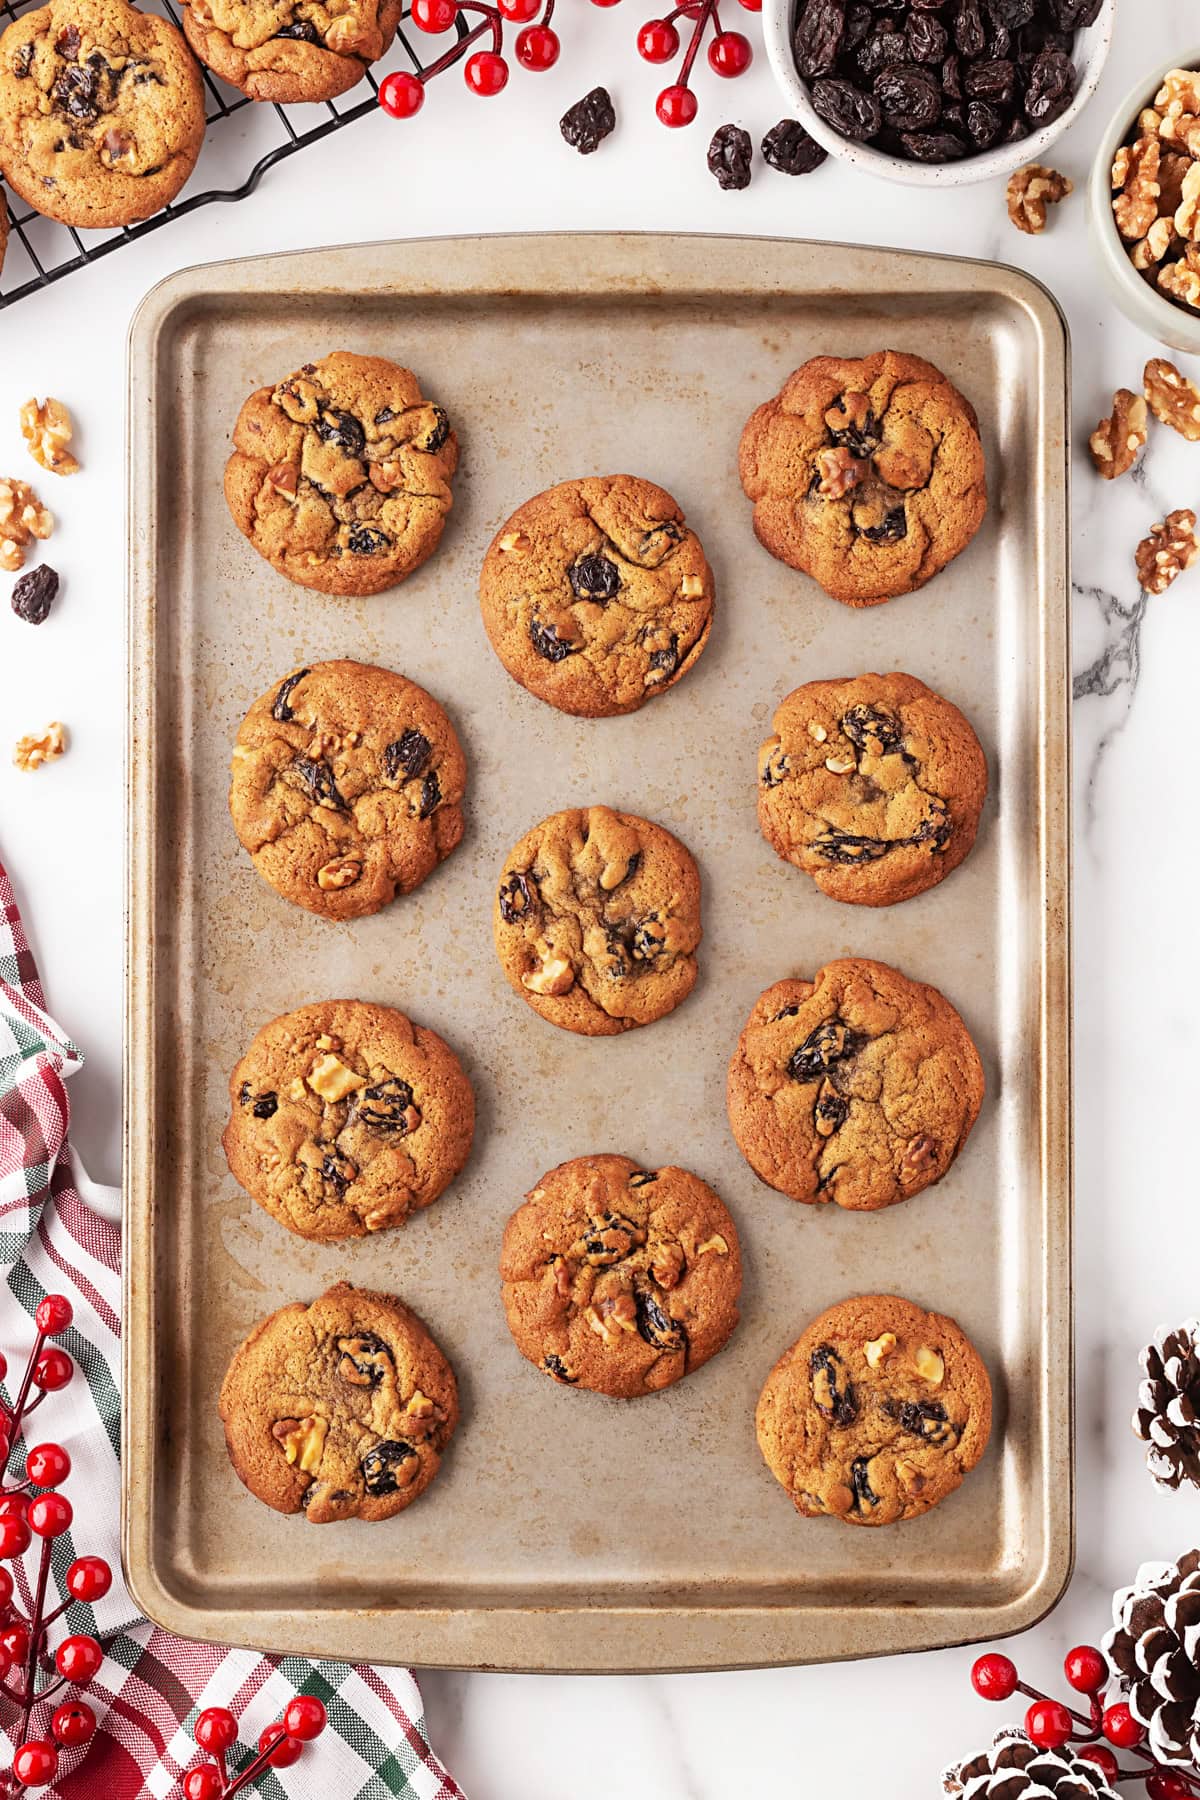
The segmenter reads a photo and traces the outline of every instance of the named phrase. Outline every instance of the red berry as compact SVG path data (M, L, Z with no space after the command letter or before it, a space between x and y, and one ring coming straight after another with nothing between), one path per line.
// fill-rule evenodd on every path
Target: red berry
M414 75L405 71L394 71L385 77L379 88L379 102L384 111L392 117L399 119L413 117L424 104L425 92L423 83Z
M497 0L498 9L504 18L513 23L524 24L533 20L540 8L541 0Z
M7 1373L7 1361L3 1354L0 1352L0 1380L3 1380Z
M58 1753L53 1743L48 1740L34 1739L22 1744L15 1752L12 1765L14 1773L25 1786L32 1787L46 1786L53 1782L58 1772Z
M1146 1778L1146 1792L1150 1800L1192 1800L1194 1790L1179 1776L1168 1770L1157 1769ZM1114 1758L1114 1770L1116 1767L1116 1759Z
M1067 1682L1076 1691L1091 1695L1098 1693L1106 1684L1108 1677L1108 1668L1104 1657L1098 1649L1092 1646L1080 1645L1069 1651L1064 1661L1064 1671Z
M108 1564L100 1556L90 1555L76 1559L67 1571L66 1585L73 1598L82 1602L94 1602L108 1593L112 1583L112 1572Z
M428 33L439 34L449 30L454 24L458 11L457 0L412 0L411 17L414 25Z
M1138 1746L1145 1734L1144 1729L1133 1717L1127 1704L1121 1701L1106 1709L1103 1716L1103 1734L1115 1747L1128 1749Z
M24 1554L31 1540L30 1530L25 1518L18 1515L9 1514L0 1518L0 1559L12 1559Z
M1106 1745L1092 1743L1079 1746L1075 1753L1080 1758L1093 1764L1111 1785L1119 1773L1119 1765L1116 1757Z
M58 1492L47 1492L36 1497L30 1501L27 1511L28 1527L42 1538L57 1538L70 1528L73 1517L73 1509L69 1500Z
M599 7L608 7L618 3L618 0L592 0L593 4Z
M561 47L559 38L553 30L544 26L533 26L522 30L515 40L516 57L522 67L532 72L545 72L557 62Z
M1052 1700L1037 1701L1028 1709L1025 1720L1025 1730L1030 1739L1041 1748L1056 1749L1068 1742L1072 1734L1073 1722L1068 1709L1060 1703Z
M71 1472L71 1461L68 1453L60 1444L46 1443L31 1448L26 1459L26 1472L31 1484L45 1488L59 1487Z
M9 1656L12 1663L22 1664L27 1659L30 1643L29 1629L24 1624L13 1624L0 1631L0 1646Z
M33 1380L36 1386L47 1391L57 1391L67 1386L74 1373L74 1366L70 1357L55 1346L43 1351L35 1366Z
M203 1762L191 1768L183 1778L183 1790L186 1800L219 1800L224 1791L224 1785L218 1768L212 1762Z
M295 1763L303 1752L304 1745L300 1739L288 1734L283 1723L278 1720L261 1731L258 1742L260 1752L268 1752L268 1762L275 1767L288 1767Z
M709 45L708 58L710 65L716 74L729 78L740 76L750 67L753 53L750 42L743 34L732 31L724 31L717 34Z
M51 1723L52 1735L62 1744L73 1747L85 1744L92 1738L96 1729L96 1719L91 1707L81 1701L76 1700L62 1705L55 1711Z
M196 1743L203 1749L214 1752L230 1749L237 1740L237 1723L231 1711L223 1707L210 1707L201 1712L196 1720L193 1733Z
M55 1652L55 1660L58 1671L67 1681L85 1683L94 1677L102 1665L103 1653L96 1639L87 1635L77 1635L64 1639Z
M464 67L464 78L471 91L482 97L492 97L502 91L508 80L508 67L502 56L493 51L480 51L469 57Z
M677 128L690 124L696 116L698 105L694 93L688 88L681 85L673 85L663 90L657 98L656 110L659 120L668 127Z
M0 1679L7 1675L13 1666L13 1660L8 1651L0 1644Z
M637 37L637 49L642 58L651 63L660 64L671 60L678 51L680 44L679 33L672 23L663 19L651 19L640 27Z
M971 1679L976 1692L984 1699L995 1701L1006 1701L1017 1688L1018 1672L1014 1663L1005 1655L998 1653L988 1653L976 1660L971 1672Z
M67 1329L73 1321L73 1309L69 1300L63 1295L51 1294L44 1297L37 1307L35 1317L39 1331L48 1336L58 1335Z
M29 1502L29 1496L19 1493L13 1493L0 1496L0 1518L11 1517L21 1519L25 1518Z
M0 1611L7 1608L10 1603L14 1589L14 1582L11 1573L8 1569L0 1567Z
M326 1708L318 1697L301 1694L291 1701L285 1710L283 1722L287 1732L293 1737L305 1741L315 1739L325 1729L327 1722Z
M748 11L757 12L761 11L762 5L762 0L740 0L740 4Z

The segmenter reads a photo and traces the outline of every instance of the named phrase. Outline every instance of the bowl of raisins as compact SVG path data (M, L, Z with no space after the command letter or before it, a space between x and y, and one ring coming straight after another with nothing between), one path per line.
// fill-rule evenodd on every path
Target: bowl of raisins
M764 34L774 72L801 124L824 149L866 171L906 184L955 186L1005 176L1027 163L1039 160L1083 108L1097 86L1111 43L1116 0L763 0Z

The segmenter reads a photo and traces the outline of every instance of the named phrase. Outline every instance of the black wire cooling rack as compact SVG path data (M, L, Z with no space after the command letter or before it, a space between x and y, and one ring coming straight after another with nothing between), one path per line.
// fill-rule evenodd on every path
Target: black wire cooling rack
M10 193L8 209L11 230L0 279L0 310L189 213L214 202L233 202L250 195L270 167L375 110L379 83L393 68L408 68L421 75L425 67L404 30L408 9L389 54L339 101L285 107L252 101L202 68L205 85L207 132L199 163L181 197L141 223L110 231L80 231L42 217ZM0 32L22 12L40 0L0 0ZM172 0L153 0L141 9L158 12L180 26L180 16ZM216 184L193 192L206 179Z

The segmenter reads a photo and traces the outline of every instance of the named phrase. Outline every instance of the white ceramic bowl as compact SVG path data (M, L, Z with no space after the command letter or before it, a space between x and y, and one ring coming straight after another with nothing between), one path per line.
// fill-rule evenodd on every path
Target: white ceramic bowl
M1116 0L1104 0L1096 21L1077 35L1075 53L1077 88L1069 107L1051 123L1014 144L1004 144L947 164L924 164L904 159L844 138L818 117L812 106L807 86L795 68L791 41L798 0L763 0L762 17L767 53L790 112L828 152L859 169L895 182L918 187L956 187L1006 176L1028 163L1042 160L1050 146L1066 131L1095 91L1111 45Z
M1167 299L1134 269L1129 259L1129 245L1120 237L1112 213L1111 167L1118 147L1126 140L1141 109L1151 104L1164 76L1174 67L1200 68L1200 47L1187 48L1138 82L1121 101L1101 142L1089 181L1088 198L1089 237L1092 249L1115 302L1129 320L1168 347L1200 355L1200 316Z

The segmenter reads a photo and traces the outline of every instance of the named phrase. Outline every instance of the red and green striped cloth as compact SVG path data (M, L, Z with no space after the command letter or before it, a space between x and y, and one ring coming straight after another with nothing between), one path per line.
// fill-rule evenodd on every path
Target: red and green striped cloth
M329 1728L291 1769L269 1771L258 1786L269 1800L462 1800L461 1791L429 1748L419 1690L411 1672L258 1654L183 1641L140 1619L120 1579L119 1528L120 1380L120 1233L117 1195L86 1181L69 1148L66 1079L81 1066L81 1054L45 1011L42 989L7 873L0 863L0 1268L7 1270L8 1304L0 1296L0 1347L18 1380L34 1337L33 1312L46 1292L64 1292L74 1305L74 1324L60 1340L79 1370L68 1389L49 1396L37 1420L38 1436L64 1442L73 1460L67 1495L74 1498L77 1527L56 1540L52 1573L59 1585L76 1554L102 1554L116 1572L112 1590L96 1605L72 1604L51 1638L82 1631L99 1637L106 1651L103 1666L86 1693L100 1726L87 1752L67 1751L51 1795L60 1800L166 1800L179 1794L180 1777L199 1756L190 1733L197 1712L210 1705L227 1705L239 1720L241 1739L228 1758L231 1769L241 1768L253 1755L258 1734L296 1693L316 1694L328 1708ZM12 1566L23 1607L30 1606L29 1570ZM0 1720L0 1731L12 1733L16 1717ZM45 1732L46 1719L35 1714L33 1730Z

